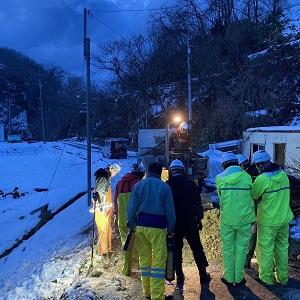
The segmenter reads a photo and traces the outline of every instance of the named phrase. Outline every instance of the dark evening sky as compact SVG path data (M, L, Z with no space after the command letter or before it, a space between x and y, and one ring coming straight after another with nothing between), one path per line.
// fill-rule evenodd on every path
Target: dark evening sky
M127 37L134 33L142 32L150 12L117 12L111 13L98 11L103 10L145 9L167 5L173 1L153 0L0 0L0 26L1 30L0 39L0 47L9 47L19 51L44 64L54 64L59 66L72 73L81 74L83 61L82 54L83 8L86 7L92 11L92 15L89 19L88 25L89 29L89 34L94 45L119 37L117 34ZM100 23L104 22L107 26Z

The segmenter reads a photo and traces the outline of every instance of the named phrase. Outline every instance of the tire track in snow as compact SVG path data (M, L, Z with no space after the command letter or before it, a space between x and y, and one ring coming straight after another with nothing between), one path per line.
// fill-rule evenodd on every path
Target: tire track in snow
M58 214L67 208L87 193L85 190L84 192L80 192L75 196L63 204L63 205L53 212L48 211L48 204L45 205L40 208L41 214L40 213L40 218L41 220L29 231L22 236L22 238L12 245L12 246L1 253L0 254L0 259L1 259L7 256L15 249L21 245L22 243L30 238Z

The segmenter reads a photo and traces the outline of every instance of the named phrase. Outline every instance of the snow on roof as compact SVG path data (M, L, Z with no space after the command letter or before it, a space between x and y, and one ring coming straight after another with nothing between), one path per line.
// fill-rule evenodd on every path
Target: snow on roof
M300 125L296 126L276 126L262 127L250 128L246 129L246 132L299 132L300 134Z
M129 140L125 138L107 138L109 139L105 139L105 141L110 142L116 141L119 142L126 142Z
M228 140L230 141L218 142L220 143L209 144L209 149L218 149L227 147L231 147L240 145L241 141L242 140Z

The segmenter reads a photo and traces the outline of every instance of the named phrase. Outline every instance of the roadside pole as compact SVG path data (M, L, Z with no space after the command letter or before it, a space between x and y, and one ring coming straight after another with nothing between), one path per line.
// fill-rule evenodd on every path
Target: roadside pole
M189 41L188 43L188 47L187 51L188 55L188 118L189 130L191 129L192 115L192 90L191 69L191 49Z
M84 10L84 57L86 64L86 105L87 109L86 113L87 127L87 186L88 202L88 206L92 205L91 204L91 117L90 86L90 40L87 36L87 18L88 12L86 8Z
M12 100L12 96L9 96L9 102L8 117L8 135L11 135L11 112Z
M40 77L39 80L39 95L40 105L41 113L42 129L42 135L44 145L46 143L45 128L45 123L44 108L42 94L42 85Z

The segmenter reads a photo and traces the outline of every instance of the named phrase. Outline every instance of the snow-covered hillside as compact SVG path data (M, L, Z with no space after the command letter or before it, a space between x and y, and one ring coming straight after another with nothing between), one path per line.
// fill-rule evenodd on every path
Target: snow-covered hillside
M77 276L79 267L89 250L90 237L85 230L91 223L92 217L88 210L86 194L82 195L86 190L86 151L84 145L72 142L56 142L44 144L40 143L0 144L0 160L1 170L0 189L2 193L0 197L0 256L0 299L55 299L61 295L65 288L71 284ZM92 154L92 171L107 165L110 161L103 158L99 150L95 148ZM128 171L132 163L136 161L135 157L121 161L123 167L121 172L112 182L114 186L119 178ZM47 206L46 213L56 215L48 222L39 226L42 214L41 208ZM64 204L77 195L78 199L71 205L59 212ZM29 239L23 239L33 227L36 231ZM5 250L15 246L16 248L6 255ZM36 188L40 189L47 188L48 192L37 192ZM17 193L9 194L17 187Z
M284 15L288 22L285 30L285 34L290 34L294 35L298 33L299 33L300 25L300 0L288 0L287 3L286 8L284 12Z

